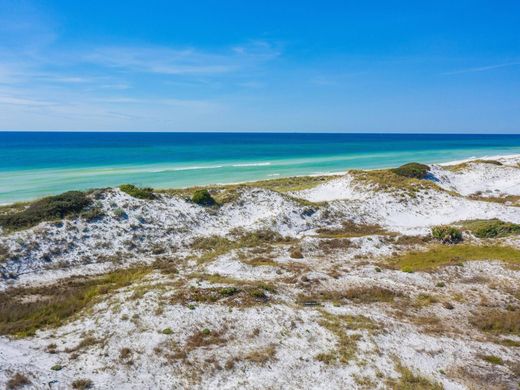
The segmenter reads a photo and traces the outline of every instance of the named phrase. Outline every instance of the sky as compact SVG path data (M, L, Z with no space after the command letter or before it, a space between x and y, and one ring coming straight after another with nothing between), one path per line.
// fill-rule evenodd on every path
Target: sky
M439 0L435 1L347 1L268 0L140 1L0 0L0 130L168 131L399 132L520 133L520 1Z

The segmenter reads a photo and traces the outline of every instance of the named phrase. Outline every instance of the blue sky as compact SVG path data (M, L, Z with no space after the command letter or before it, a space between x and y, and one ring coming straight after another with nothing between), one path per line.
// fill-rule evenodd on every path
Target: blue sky
M465 132L520 133L520 1L508 1L320 1L130 1L42 1L0 0L0 130L234 131L413 132Z

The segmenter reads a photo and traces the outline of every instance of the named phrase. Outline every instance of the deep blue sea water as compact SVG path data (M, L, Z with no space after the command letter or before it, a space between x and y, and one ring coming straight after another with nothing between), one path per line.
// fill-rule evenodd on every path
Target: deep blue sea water
M68 190L115 186L125 183L162 188L182 187L206 184L238 182L298 175L340 172L350 168L375 168L395 166L412 161L428 163L453 161L458 159L491 155L520 153L520 135L374 134L260 133L150 133L26 132L0 132L0 204L31 199Z

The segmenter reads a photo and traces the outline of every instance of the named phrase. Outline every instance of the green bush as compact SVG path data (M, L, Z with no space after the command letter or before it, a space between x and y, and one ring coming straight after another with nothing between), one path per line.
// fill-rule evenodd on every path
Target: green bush
M474 234L477 238L490 238L503 237L516 234L520 234L520 225L512 223L502 221L498 219L492 219L490 220L479 220L469 221L464 224L465 227Z
M59 195L47 197L34 202L27 208L17 213L0 216L0 225L6 229L11 230L15 230L27 228L37 225L41 222L62 219L69 215L77 215L91 203L84 192L76 191L70 191Z
M431 168L427 165L413 162L411 163L405 164L397 168L390 170L397 175L409 178L421 179L425 179L427 175Z
M196 191L195 191L192 197L192 201L197 204L204 206L211 206L216 204L216 202L214 199L207 190L198 190Z
M128 184L123 184L118 188L122 191L135 198L142 199L149 199L147 200L155 199L155 196L152 188L141 188L134 186L136 185Z
M451 226L444 225L440 226L432 227L431 231L432 237L437 240L447 244L453 244L462 241L462 232L457 228Z

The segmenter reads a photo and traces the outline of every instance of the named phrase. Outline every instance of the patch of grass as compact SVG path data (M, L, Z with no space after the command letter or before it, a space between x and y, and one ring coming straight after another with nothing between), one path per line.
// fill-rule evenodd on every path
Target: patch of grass
M321 238L345 238L360 237L370 235L388 235L389 233L379 225L361 224L357 224L351 221L344 221L341 228L337 229L321 228L317 229L316 231Z
M392 172L400 176L408 178L421 179L425 179L430 171L430 167L428 165L412 162L413 163L408 163L401 166L397 168L391 169Z
M11 289L0 293L0 334L7 334L22 337L32 335L39 329L60 326L77 313L97 302L99 298L115 290L129 285L141 279L150 272L149 268L140 267L115 271L99 276L88 278L71 278L51 286L20 288Z
M495 334L509 334L520 335L520 310L509 311L497 309L490 309L486 308L481 310L470 318L470 323L482 331Z
M301 176L282 178L246 183L244 184L249 187L256 187L283 193L300 191L310 189L334 179L340 177L340 175L331 175L329 176Z
M59 195L43 198L32 203L26 208L20 211L10 214L0 215L0 225L8 231L12 231L29 228L45 221L50 221L59 220L72 215L77 215L92 203L85 193L78 191L70 191Z
M191 247L193 249L205 252L198 258L199 262L206 262L235 249L250 248L259 247L267 245L291 243L295 241L290 238L282 237L279 233L266 229L251 232L240 230L233 231L230 235L233 240L220 236L214 236L198 238L194 240Z
M444 168L453 172L459 172L464 170L472 166L472 164L489 164L499 166L500 166L504 165L500 162L496 160L480 159L469 161L458 164L446 166L444 166Z
M460 242L463 240L462 233L458 228L452 226L446 225L442 225L440 226L436 226L431 229L431 234L434 239L439 241L445 244L455 244Z
M391 264L402 270L407 270L407 272L433 270L439 267L447 265L457 265L464 262L469 261L487 260L494 261L501 261L512 264L520 264L520 250L508 246L496 245L483 245L462 244L454 246L438 245L432 246L426 251L422 252L418 251L414 251L395 257L390 260Z
M216 204L215 200L211 195L208 190L202 189L200 190L196 190L193 194L191 200L195 203L202 206L212 206Z
M410 369L404 366L398 361L396 368L401 377L397 380L391 380L387 381L388 387L393 390L443 390L444 388L441 384L434 382L427 378L413 373Z
M475 200L494 203L504 204L513 206L520 207L520 195L514 195L492 196L483 196L482 193L476 193L467 197L471 199Z
M244 355L243 359L261 365L274 360L276 356L276 348L274 344L272 344L257 350L251 351Z
M406 177L395 173L390 170L373 170L367 171L357 170L353 170L349 172L353 177L355 182L367 185L378 191L408 195L408 196L413 198L417 196L419 192L427 190L434 190L440 192L447 192L432 181Z
M84 390L93 388L93 381L89 379L83 378L79 378L81 379L77 379L72 382L72 388L75 389L80 390Z
M401 294L390 289L378 286L361 286L359 287L353 287L344 291L322 291L312 294L303 294L298 297L297 301L301 304L308 304L311 302L327 302L340 303L346 300L359 304L367 304L379 302L392 302L397 297L401 296Z
M246 260L242 260L240 261L244 263L254 267L265 266L278 266L277 262L269 258L263 257L254 257L256 258Z
M269 297L267 293L275 293L276 291L272 285L260 282L235 281L224 279L224 281L213 281L216 283L237 283L237 286L199 288L194 287L179 289L170 301L173 304L181 304L188 306L194 303L202 303L209 304L218 303L233 307L246 307L265 303L269 301ZM211 277L208 281L212 281Z
M347 330L364 330L377 329L377 326L369 319L363 316L341 315L334 315L324 311L321 311L322 319L319 324L335 335L337 339L337 345L335 349L327 353L318 354L315 358L327 364L331 364L338 363L345 364L354 358L357 351L357 343L361 336L358 334L348 334Z
M192 351L193 349L210 346L211 345L220 345L226 342L224 335L225 330L213 331L205 327L204 329L196 331L188 337L186 342L185 349L188 352Z
M53 371L59 371L63 369L63 366L60 364L57 364L53 365L50 369Z
M7 390L13 390L22 388L31 384L32 383L29 379L28 377L21 373L16 373L7 381L6 386Z
M491 364L496 365L502 365L504 364L503 360L499 357L494 355L480 355L480 358L485 361Z
M124 192L133 197L139 199L147 200L151 200L156 198L153 192L153 189L148 187L144 188L141 188L131 184L124 184L119 187L119 189L123 192Z
M516 224L502 221L498 219L491 219L489 220L472 220L463 222L463 226L467 229L478 238L491 238L504 237L512 235L520 235L520 224Z

